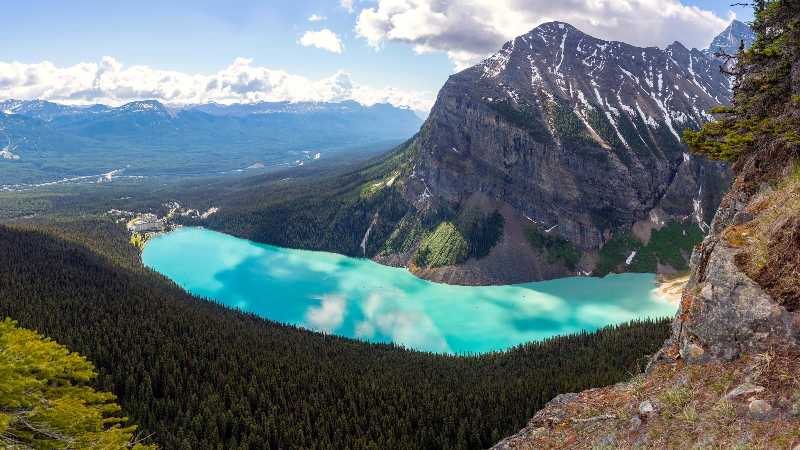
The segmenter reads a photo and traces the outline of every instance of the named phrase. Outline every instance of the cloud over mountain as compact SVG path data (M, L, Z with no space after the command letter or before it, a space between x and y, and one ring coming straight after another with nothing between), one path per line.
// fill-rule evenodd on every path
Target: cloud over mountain
M237 58L228 66L212 74L196 74L158 69L147 66L126 66L112 57L105 57L99 62L84 62L70 66L60 67L46 61L32 64L0 62L0 98L41 99L73 104L101 103L115 105L141 99L155 99L168 104L223 103L244 103L262 101L333 101L354 100L366 105L385 102L398 106L406 106L416 110L427 111L433 103L433 93L405 91L389 87L377 88L355 83L347 72L339 71L326 78L315 80L283 71L255 65L252 59Z
M411 44L418 53L438 51L445 52L458 69L463 69L481 60L501 47L503 43L518 35L524 34L539 24L555 20L567 22L587 33L608 40L617 40L640 46L664 46L676 40L690 47L704 48L716 34L726 27L731 18L723 18L694 6L688 6L677 0L562 0L557 2L545 0L378 0L376 6L363 9L357 18L356 33L377 49L383 42L399 42Z

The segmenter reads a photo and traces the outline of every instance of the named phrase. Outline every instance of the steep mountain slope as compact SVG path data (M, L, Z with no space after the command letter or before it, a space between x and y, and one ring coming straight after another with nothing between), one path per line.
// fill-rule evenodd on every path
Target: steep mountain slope
M735 20L713 40L707 49L703 50L703 53L712 58L716 52L723 52L730 55L736 55L743 41L745 49L749 49L755 41L756 37L752 29L746 24L737 20Z
M452 77L442 90L429 122L430 129L420 137L421 154L413 178L444 199L458 202L477 190L506 202L545 227L558 226L558 233L582 249L598 248L604 241L603 233L645 218L654 207L665 205L673 215L691 215L691 200L702 186L701 170L716 170L703 162L685 157L678 132L688 126L698 127L708 118L703 114L715 105L729 102L727 82L698 51L691 52L676 42L664 51L655 48L645 49L593 39L566 24L549 23L508 43L503 50L482 64ZM703 206L713 210L709 200Z
M683 292L680 308L673 322L672 334L652 360L645 375L615 386L556 397L519 434L499 442L496 449L571 448L733 448L800 449L800 219L800 103L800 3L776 0L760 4L755 25L758 36L751 49L739 57L734 103L717 121L706 125L700 133L686 136L695 151L734 162L735 181L723 200L704 241L693 252L690 280Z
M684 268L699 228L706 229L730 176L724 165L688 155L679 133L686 128L696 129L710 119L709 109L730 102L729 80L718 71L718 64L698 50L689 50L676 41L665 49L641 48L618 42L607 42L587 35L566 23L547 23L505 44L502 50L480 64L450 77L440 92L432 112L416 139L406 148L404 168L388 178L411 207L377 254L378 261L411 266L417 273L436 280L468 284L511 282L630 269L671 271ZM428 249L427 239L442 222L452 222L471 248L477 243L468 234L477 222L485 223L495 209L503 218L504 229L493 243L484 233L477 239L493 250L483 255L450 252L445 264L431 264L418 248ZM683 252L668 261L648 246L654 231L665 230L687 240L676 244ZM457 236L452 236L439 242L458 242ZM382 236L370 233L367 242Z
M297 165L341 151L377 145L384 149L414 134L422 123L412 111L388 105L365 106L354 102L330 103L258 103L250 105L195 105L190 107L172 108L155 101L136 101L115 108L99 105L89 107L61 105L49 102L8 100L0 103L0 142L13 148L14 159L0 158L0 168L4 174L2 184L51 182L58 179L106 173L113 170L125 169L125 174L138 176L215 174L228 171L241 171L249 167L276 167Z

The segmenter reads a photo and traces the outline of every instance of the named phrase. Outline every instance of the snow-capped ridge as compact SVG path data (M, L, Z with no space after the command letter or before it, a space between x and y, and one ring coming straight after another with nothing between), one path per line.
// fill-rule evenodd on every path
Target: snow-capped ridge
M111 109L110 112L116 112L139 113L148 112L168 115L168 110L163 104L156 100L143 100L141 101L135 101L127 103L119 107Z
M716 63L699 50L691 49L676 41L662 49L655 47L639 47L616 41L606 41L587 34L572 25L561 22L547 22L506 43L501 50L464 73L477 70L493 92L482 94L482 99L494 103L510 100L514 105L533 104L541 106L543 101L552 101L557 98L567 102L585 126L587 134L597 141L597 125L591 126L589 118L598 107L607 120L607 127L613 134L599 140L603 146L610 139L629 149L634 140L650 146L651 135L663 127L678 144L681 140L681 131L687 127L697 128L710 119L708 112L712 107L730 102L730 83L719 71Z

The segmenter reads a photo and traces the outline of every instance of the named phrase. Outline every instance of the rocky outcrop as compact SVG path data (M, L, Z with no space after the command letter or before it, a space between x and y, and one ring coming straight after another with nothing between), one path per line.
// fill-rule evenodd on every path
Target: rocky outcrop
M683 295L678 315L673 324L672 336L660 353L659 358L672 359L684 354L689 346L697 346L709 357L731 360L745 353L756 353L782 349L800 349L800 311L787 307L780 297L774 298L758 283L751 278L737 261L751 249L739 239L756 238L758 230L747 231L746 225L762 220L769 222L763 226L772 230L775 222L782 222L791 218L792 212L772 215L767 214L760 217L752 212L756 206L763 211L772 196L781 201L781 207L785 207L784 190L795 190L793 182L784 182L784 186L772 187L765 185L756 192L750 192L740 180L726 197L712 224L711 232L692 256L692 274ZM767 258L775 264L787 256L774 253ZM789 256L798 254L800 250L796 245L788 245Z
M800 342L800 315L789 312L765 292L762 288L739 269L734 262L735 251L718 239L709 238L694 257L705 268L695 272L683 295L679 318L673 325L674 338L666 345L665 353L674 355L676 348L683 354L690 345L701 346L711 356L731 360L743 353L761 352L786 346L797 347Z
M800 399L792 379L786 379L786 374L800 371L800 354L775 352L761 357L741 358L735 361L708 361L698 364L660 364L646 376L639 376L627 383L575 393L559 395L538 412L520 432L497 443L494 450L587 449L609 448L620 449L735 448L796 449L800 442L797 432L800 427Z
M751 127L749 145L734 152L736 180L722 201L704 241L695 250L691 259L691 274L672 327L671 337L651 360L646 372L621 385L569 395L569 401L546 405L522 432L498 444L496 448L507 449L612 447L617 448L800 448L800 322L800 277L797 266L800 250L800 234L796 224L800 222L800 142L795 138L799 116L797 103L787 98L800 90L800 76L763 98L765 80L787 82L786 77L767 78L776 68L747 62L764 54L749 54L739 66L737 104L730 117L745 123L769 123L781 126ZM790 74L800 73L800 51L797 30L769 22L796 21L800 11L795 2L771 2L772 14L761 16L763 30L782 30L786 35L761 36L787 46L779 56L767 56L768 63ZM589 412L595 417L614 416L610 419L587 426L576 426L577 420ZM542 417L564 417L552 424L543 423ZM734 126L723 117L723 126Z

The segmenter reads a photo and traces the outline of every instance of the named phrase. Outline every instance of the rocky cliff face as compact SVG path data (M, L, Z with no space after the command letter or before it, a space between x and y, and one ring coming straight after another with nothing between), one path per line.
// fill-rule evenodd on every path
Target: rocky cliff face
M458 211L477 202L504 211L505 222L544 236L574 250L578 258L563 258L563 251L548 253L540 248L518 250L519 256L530 262L518 272L508 273L492 268L491 258L486 262L474 261L466 265L488 268L479 274L462 275L463 267L418 271L433 279L484 277L477 283L520 281L597 272L601 249L610 241L634 234L635 242L620 259L605 263L604 272L636 264L636 246L648 242L651 232L672 223L694 224L705 231L729 179L725 165L690 156L680 139L683 128L698 128L710 118L709 109L730 102L730 81L719 72L717 63L698 50L689 50L676 41L665 49L639 47L596 39L565 23L546 23L506 44L500 51L480 64L450 77L440 92L432 112L412 146L409 169L399 177L403 195L414 208L413 214L430 214L430 210ZM411 263L412 252L384 251L377 259L398 264ZM502 246L500 261L516 258L512 245ZM507 244L515 239L504 235L499 242Z
M702 185L707 171L721 172L718 166L689 157L680 141L680 129L699 126L709 118L705 114L711 107L729 102L728 82L701 52L688 50L677 42L666 49L639 48L616 42L606 42L589 36L564 23L548 23L506 44L502 50L481 64L451 77L442 89L428 122L428 131L420 136L420 154L413 180L418 191L427 187L432 193L452 202L460 202L476 191L505 202L547 228L558 226L554 231L582 249L598 249L614 231L646 218L654 208L664 207L669 215L694 217L693 200L698 200L701 211L714 211L714 197L708 188L702 196ZM697 215L701 223L707 219L701 214Z
M800 31L786 24L797 23L800 13L797 3L777 0L756 15L762 34L756 49L739 62L734 107L715 124L705 129L705 139L724 147L737 133L748 132L749 139L725 154L734 161L735 181L725 196L706 236L691 257L691 275L672 327L672 335L651 360L646 372L629 382L610 387L558 396L534 416L523 431L498 443L496 449L571 448L773 448L800 449L800 139L796 138L800 123L800 108L796 99L800 92ZM706 152L711 146L696 148Z
M740 171L731 191L727 194L711 226L709 234L693 254L691 276L672 327L672 335L651 361L646 373L614 386L558 396L537 413L523 430L495 445L496 450L555 448L573 449L614 448L727 448L800 449L800 309L797 300L800 290L800 176L797 162L785 164L798 156L769 145L740 164Z

